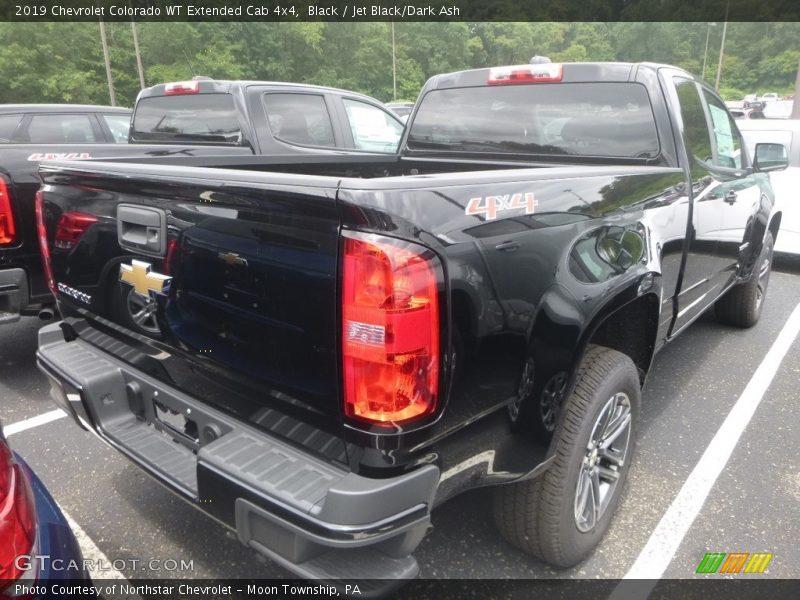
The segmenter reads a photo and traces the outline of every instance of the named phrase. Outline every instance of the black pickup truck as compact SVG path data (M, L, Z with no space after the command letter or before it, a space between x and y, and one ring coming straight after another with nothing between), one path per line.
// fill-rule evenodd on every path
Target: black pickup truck
M227 169L210 158L153 160L143 164L58 162L41 166L43 186L37 203L42 250L64 320L40 330L38 360L59 406L165 485L237 532L240 541L302 577L404 579L418 572L413 552L431 525L431 510L462 490L496 485L495 519L503 535L515 545L557 566L575 565L593 551L608 527L631 463L642 385L657 351L711 306L723 322L751 327L762 310L779 223L767 172L787 165L780 147L759 144L750 163L739 132L718 95L695 77L674 67L651 64L586 63L521 65L444 74L430 79L420 94L397 156L252 159ZM149 304L159 329L143 336L118 319L118 301L131 290ZM58 247L58 220L75 210L97 219L69 249Z
M0 324L18 320L22 313L51 317L53 298L42 271L35 226L34 195L39 186L38 164L48 160L181 155L186 156L219 155L235 164L236 157L257 154L334 154L343 152L396 153L404 124L375 99L348 91L310 85L271 82L219 81L205 78L157 85L141 91L134 109L77 105L0 105ZM129 324L143 333L154 331L155 323L142 302L132 294L121 307ZM80 212L67 215L57 234L59 244L66 245L94 221Z

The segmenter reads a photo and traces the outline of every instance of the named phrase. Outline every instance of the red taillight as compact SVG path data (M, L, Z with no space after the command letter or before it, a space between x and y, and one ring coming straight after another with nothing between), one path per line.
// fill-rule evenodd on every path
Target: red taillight
M344 247L342 303L342 332L345 415L383 426L421 418L434 412L437 404L439 383L439 313L438 286L440 267L431 252L415 244L395 241L378 236L345 232Z
M16 239L16 233L10 193L6 181L0 176L0 245L6 245L14 243Z
M50 253L45 224L43 192L40 189L35 196L35 209L37 228L37 233L44 272L48 287L53 295L57 294L55 282L52 269Z
M54 247L59 250L70 250L76 245L89 227L99 221L94 215L73 211L62 214L57 225L54 243Z
M164 95L175 95L198 94L200 90L200 81L185 81L183 82L174 82L165 84L165 88Z
M563 65L556 63L546 63L542 64L533 64L498 67L490 69L487 85L509 85L531 83L542 83L561 82L563 75Z
M34 544L36 532L36 522L35 505L29 483L21 467L14 462L12 453L0 436L0 541L0 582L14 581L23 573L16 565L19 556L30 554Z

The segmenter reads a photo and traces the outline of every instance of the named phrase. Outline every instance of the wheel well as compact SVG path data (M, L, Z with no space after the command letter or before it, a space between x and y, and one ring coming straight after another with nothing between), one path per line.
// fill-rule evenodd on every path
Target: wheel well
M652 293L634 300L610 315L600 324L589 339L589 343L603 346L614 349L630 357L638 369L641 383L649 369L654 350L658 324L658 298Z

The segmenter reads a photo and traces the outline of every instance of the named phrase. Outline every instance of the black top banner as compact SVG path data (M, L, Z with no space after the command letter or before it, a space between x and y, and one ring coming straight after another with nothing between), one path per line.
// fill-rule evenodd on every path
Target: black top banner
M598 22L621 21L702 21L767 22L800 20L800 2L796 0L447 0L319 0L311 2L299 0L42 0L5 0L0 7L0 20L25 22L48 21L198 21L321 21L343 22L366 21L569 21Z

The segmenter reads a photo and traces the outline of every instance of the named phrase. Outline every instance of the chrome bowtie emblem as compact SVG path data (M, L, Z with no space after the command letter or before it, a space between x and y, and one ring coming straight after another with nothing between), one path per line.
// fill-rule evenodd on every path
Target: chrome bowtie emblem
M132 286L137 294L148 299L152 294L166 295L169 291L169 286L173 277L150 271L153 267L149 263L133 259L130 265L122 263L120 265L119 280Z

